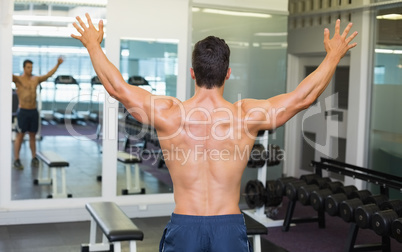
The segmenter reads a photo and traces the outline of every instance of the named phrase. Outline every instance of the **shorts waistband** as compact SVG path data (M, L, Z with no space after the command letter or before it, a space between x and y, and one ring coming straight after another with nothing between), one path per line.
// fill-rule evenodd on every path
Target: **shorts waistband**
M171 220L170 220L172 224L188 225L204 223L228 224L237 224L244 225L245 223L244 217L243 214L218 215L210 216L203 216L185 215L172 213L171 218Z
M37 108L31 109L22 108L18 108L18 110L23 111L37 111Z

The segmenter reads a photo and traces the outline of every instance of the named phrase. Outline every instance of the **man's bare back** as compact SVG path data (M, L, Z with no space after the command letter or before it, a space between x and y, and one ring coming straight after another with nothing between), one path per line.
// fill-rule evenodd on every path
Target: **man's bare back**
M175 213L180 214L208 216L212 215L239 214L240 210L238 205L240 194L240 185L242 174L247 164L250 152L255 140L256 132L246 132L244 112L240 104L232 104L226 101L213 90L200 91L192 98L182 103L177 103L163 115L169 123L164 123L162 127L158 127L157 131L166 164L172 177L176 204Z

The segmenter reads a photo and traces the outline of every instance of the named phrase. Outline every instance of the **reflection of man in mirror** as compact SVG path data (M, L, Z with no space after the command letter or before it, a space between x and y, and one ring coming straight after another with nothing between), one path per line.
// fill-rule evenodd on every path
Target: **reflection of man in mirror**
M36 156L36 135L38 131L39 123L39 114L37 110L36 91L38 86L41 82L45 81L55 73L62 62L63 64L63 58L59 56L57 63L47 74L39 76L32 76L33 64L32 60L25 60L23 63L23 74L19 76L13 75L12 80L15 84L19 102L17 114L17 132L14 144L14 167L18 169L23 169L19 156L22 143L25 133L28 132L29 136L29 143L32 155L31 166L36 167L40 164Z
M224 87L232 72L229 66L230 49L224 40L210 36L196 43L193 50L191 76L195 81L195 95L184 102L172 97L158 96L138 87L127 84L119 71L107 58L100 45L103 38L103 22L99 21L99 31L95 28L87 13L88 26L78 16L74 26L80 34L71 36L81 41L88 51L96 73L109 94L121 102L139 122L152 125L156 129L163 154L173 182L175 204L175 209L165 230L160 245L160 251L210 251L229 252L250 251L244 219L239 207L241 183L241 177L249 159L252 148L259 132L263 130L271 130L282 125L299 112L309 107L325 89L329 83L341 58L357 43L351 43L357 32L347 37L352 25L348 25L341 35L340 30L340 19L336 23L334 36L330 40L329 29L324 30L324 44L327 55L318 68L301 82L294 91L264 100L244 99L233 104L223 98Z

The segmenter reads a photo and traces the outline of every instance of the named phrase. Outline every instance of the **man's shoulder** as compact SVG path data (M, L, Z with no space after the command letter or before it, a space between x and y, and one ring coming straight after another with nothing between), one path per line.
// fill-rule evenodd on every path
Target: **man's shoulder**
M182 102L177 98L171 96L157 95L153 95L151 99L152 99L152 105L154 105L156 109L170 109L176 106L178 106L182 105Z

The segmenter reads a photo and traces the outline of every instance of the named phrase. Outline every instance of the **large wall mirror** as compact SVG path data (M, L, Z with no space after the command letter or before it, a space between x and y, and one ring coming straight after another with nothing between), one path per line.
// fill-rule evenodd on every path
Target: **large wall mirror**
M376 11L376 30L372 90L370 136L369 157L369 168L402 177L401 167L402 163L402 124L400 108L402 107L402 102L401 98L402 92L402 41L400 35L400 30L402 26L402 3L391 5L391 8L383 8ZM401 198L400 191L391 189L390 192L390 198ZM370 190L377 192L379 190L375 185L370 185Z
M77 41L69 37L73 30L72 24L76 15L82 15L86 12L91 13L94 23L100 18L105 19L106 15L106 6L91 6L59 4L32 3L19 1L14 3L13 26L13 54L12 71L14 75L20 75L24 72L23 63L27 58L33 62L33 69L32 74L38 76L48 73L56 64L59 57L63 57L64 61L53 76L40 84L36 89L37 107L39 114L39 127L36 137L36 148L38 152L52 151L68 162L69 166L65 169L65 175L57 175L59 179L64 176L66 182L65 192L74 198L81 197L101 197L101 181L97 178L102 172L102 153L100 128L104 94L104 90L98 81L86 49ZM54 194L55 181L49 181L48 167L42 163L37 166L32 163L32 155L28 135L24 136L20 151L20 162L23 167L13 167L11 175L12 184L11 193L11 200L40 199L56 196L62 191L62 182L57 183L58 193ZM15 91L13 95L13 125L12 148L15 142L17 122L16 115L20 101L16 86L13 82L10 87ZM14 164L15 151L11 160Z
M117 169L117 195L173 193L173 184L169 173L164 163L156 132L151 126L143 125L134 119L129 112L131 108L125 108L120 104L119 108L118 125L118 156L123 155L118 162ZM176 97L176 92L178 68L178 40L148 39L129 39L121 39L120 43L121 47L120 54L120 70L127 83L141 87L156 95L164 95ZM126 162L131 158L137 157L140 162L136 163Z

